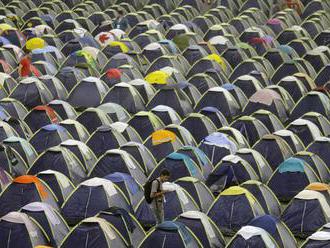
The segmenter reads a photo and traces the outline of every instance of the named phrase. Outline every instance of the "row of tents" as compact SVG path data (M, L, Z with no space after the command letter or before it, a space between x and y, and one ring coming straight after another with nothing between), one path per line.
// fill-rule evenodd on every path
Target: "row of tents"
M173 183L165 183L163 188L170 192L165 195L166 202L164 208L166 221L150 230L146 233L141 223L152 216L146 203L142 203L135 213L130 208L126 194L135 190L137 195L143 195L135 182L128 183L132 178L126 175L118 173L104 178L94 178L83 182L71 194L68 201L64 203L60 215L55 202L55 196L44 181L33 176L22 176L15 179L2 196L1 201L6 201L3 195L8 195L9 190L17 199L20 192L24 192L25 205L4 215L0 220L0 241L3 246L8 243L25 247L24 244L39 245L49 244L55 247L71 247L81 245L104 247L147 247L166 244L166 247L175 244L185 247L244 247L252 244L256 247L298 247L296 238L307 239L302 247L311 247L308 245L323 245L329 243L329 223L329 185L320 183L312 183L295 195L280 215L281 207L274 193L265 185L257 181L249 180L239 186L232 186L221 192L214 201L211 193L203 183L194 178L182 178ZM208 211L202 212L193 198L193 194L200 194L204 205L209 201L210 207ZM55 174L48 171L48 177ZM74 223L76 225L70 229L69 225ZM126 182L120 181L126 176Z
M0 247L174 247L316 247L329 246L330 200L330 116L329 51L330 1L282 0L181 0L101 0L89 1L5 0L0 2L0 119ZM170 182L165 182L164 222L156 226L153 212L144 198L143 184L156 178L164 168L171 172ZM117 29L113 22L122 10L128 25L127 30Z

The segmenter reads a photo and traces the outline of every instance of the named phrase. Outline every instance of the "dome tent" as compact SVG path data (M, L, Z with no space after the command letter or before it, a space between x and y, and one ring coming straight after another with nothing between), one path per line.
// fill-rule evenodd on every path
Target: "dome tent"
M52 108L48 106L36 106L25 116L24 121L29 127L33 133L34 132L35 132L42 127L53 123L57 123L62 120L60 118Z
M311 167L304 161L300 159L296 158L289 158L279 165L278 169L275 170L272 176L268 182L268 187L270 187L279 200L285 202L289 201L298 193L311 183L321 181Z
M272 133L275 135L281 138L287 143L294 153L297 152L302 151L305 149L304 145L298 136L290 130L284 129Z
M317 126L313 122L299 118L292 122L287 126L287 129L291 131L297 135L303 143L306 147L307 146L311 143L317 138L321 137L322 135L320 131Z
M125 151L135 158L134 159L141 165L141 166L145 172L146 175L149 175L156 165L157 164L153 156L149 150L142 144L135 142L128 142L120 147L120 149Z
M122 122L115 122L111 124L110 123L110 127L115 130L117 131L124 136L125 139L128 140L136 142L142 142L142 139L138 132L135 129L135 128L126 123Z
M301 247L303 248L314 247L316 248L323 247L329 243L330 237L329 232L323 231L317 231L308 237Z
M203 151L196 147L192 146L184 146L178 150L177 149L177 153L180 153L189 156L198 166L201 170L205 178L210 174L213 168L213 166L211 162Z
M91 134L98 129L97 128L104 125L108 126L113 122L107 114L101 110L97 108L91 108L93 107L85 109L78 117L77 115L76 121L77 121L83 125L90 134Z
M295 196L289 204L281 215L281 219L288 227L296 237L306 238L320 228L325 224L329 222L329 214L330 209L328 204L324 196L320 192L309 190L303 190ZM307 212L309 213L308 215L304 214ZM305 211L301 211L304 209L305 207Z
M243 116L239 118L232 122L230 126L240 131L244 136L251 146L253 146L258 140L264 136L264 135L269 134L269 130L267 128L262 122L255 118L250 116Z
M163 130L159 130L152 133L152 134L144 143L144 144L150 151L158 163L160 161L168 155L173 152L180 148L182 145L176 134L171 131Z
M37 154L36 152L30 143L26 140L22 138L14 136L11 136L4 140L3 141L3 145L7 146L9 148L18 153L28 166L32 165L32 164L35 160L37 158Z
M268 232L261 228L253 226L247 225L239 229L235 235L230 241L228 245L226 247L230 248L239 247L249 247L250 245L256 247L277 247L276 243Z
M159 105L150 110L153 113L166 125L174 124L178 124L181 122L181 118L176 111L172 108L168 106L163 105Z
M198 144L204 137L205 137L212 133L216 131L216 127L210 119L202 114L197 113L193 113L189 115L179 124L184 127L192 134Z
M208 211L208 215L215 223L224 235L232 235L236 232L243 226L248 224L255 217L263 215L264 213L263 209L251 193L245 189L237 186L233 186L222 192L216 199L213 204Z
M95 177L81 183L72 193L62 206L62 215L69 225L74 225L78 223L85 218L93 216L100 211L105 210L113 206L118 206L130 211L129 203L127 199L120 189L114 184L110 181L105 179Z
M150 248L156 246L162 246L165 248L169 248L174 246L180 248L184 248L188 247L195 248L202 247L202 245L198 239L193 233L190 229L189 229L183 224L179 222L173 221L166 221L152 229L147 235L140 245L141 248ZM171 238L167 238L169 234Z
M284 139L278 136L272 134L268 134L264 136L253 146L253 149L260 153L267 161L274 171L285 159L287 159L293 155L293 152L287 143Z
M174 152L165 157L164 159L160 161L158 165L155 168L150 174L149 178L154 179L158 177L162 170L168 170L172 176L171 177L171 181L175 181L177 179L182 177L191 176L201 180L204 180L203 174L197 164L188 156L180 153Z
M191 230L194 234L200 241L203 245L203 247L211 247L215 246L220 248L225 246L225 241L220 231L211 219L205 214L201 212L195 211L190 211L183 213L176 218L176 221L182 223Z
M277 217L270 215L265 215L257 217L250 222L249 225L258 227L263 229L269 233L274 239L277 242L278 246L282 248L287 247L296 247L297 243L295 238L288 227L285 224L279 217Z
M199 207L202 212L206 212L214 201L214 197L212 193L206 185L201 181L195 178L191 177L184 177L176 180L175 183L179 185L187 191L192 197L195 200Z
M185 145L196 146L196 142L194 138L190 132L184 127L180 125L172 124L171 124L163 128L166 130L174 133L183 145Z
M201 142L199 146L199 149L203 151L208 157L212 164L214 165L218 164L221 160L221 159L227 155L233 154L236 153L237 149L237 145L235 141L229 136L223 133L219 132L215 132L204 138Z
M66 102L62 100L54 100L50 102L46 105L53 109L56 113L58 115L59 115L62 120L72 119L70 120L72 120L76 118L77 114L73 107L67 102Z
M329 152L330 142L330 138L324 137L318 137L313 143L308 146L306 150L309 152L311 152L317 154L323 161L327 165L328 169L330 165L329 160Z
M83 246L91 248L95 246L100 247L115 247L122 248L127 247L127 245L122 237L118 231L114 227L114 226L109 223L105 220L101 218L95 217L91 217L83 220L71 230L69 234L66 236L61 245L61 247L65 248L74 247L81 247Z
M130 154L123 150L117 149L113 149L106 151L104 155L100 157L93 167L90 171L89 176L90 178L97 177L103 177L113 173L118 172L125 173L131 175L139 184L144 184L147 180L143 169L134 158Z
M88 171L92 168L95 163L97 159L96 157L90 148L84 143L80 141L76 140L66 140L59 145L69 150L76 156L83 166L86 171Z
M144 196L144 194L143 187L130 175L126 173L116 172L115 173L109 174L108 175L103 177L103 178L108 180L117 185L125 195L128 200L133 208L137 206L140 201Z
M143 140L145 140L151 134L155 131L160 129L164 127L164 125L160 119L154 114L151 112L140 111L133 116L132 117L128 122L127 124L128 124L133 127Z
M72 138L68 131L63 127L57 124L52 124L44 126L40 129L31 137L29 141L36 151L39 154L46 150L47 149L53 146L59 145L60 143L64 141Z
M279 94L273 90L269 89L262 89L260 90L259 90L255 93L249 98L249 101L245 107L244 106L243 113L246 115L252 114L254 112L260 109L268 110L269 111L273 113L283 122L287 121L288 115L286 111L285 104Z
M58 210L57 199L52 191L45 183L34 176L24 175L25 176L16 177L0 195L0 216L3 216L8 213L12 211L16 211L27 204L33 202L45 202Z
M306 162L311 168L322 182L327 183L329 180L329 170L327 166L321 158L316 154L311 152L306 151L302 151L297 153L293 156L293 158L297 158L302 160Z
M43 229L51 241L49 243L54 246L58 246L62 241L69 231L69 228L66 223L58 212L50 206L45 203L35 202L31 202L33 203L28 204L21 208L20 212L25 213L36 221Z
M206 180L206 185L210 188L213 193L219 193L227 188L231 186L238 185L246 181L251 180L259 180L258 176L254 170L248 162L236 155L226 155L220 162L213 170Z
M236 154L244 160L247 161L254 170L259 177L261 181L261 182L266 183L272 175L273 171L272 169L264 157L258 152L252 149L247 148L243 148L238 150L237 150Z
M59 125L65 128L75 140L79 140L83 142L85 142L88 140L89 136L89 134L85 127L77 121L75 120L70 119L66 119L66 120L60 122Z
M124 209L116 207L113 207L107 210L103 211L102 211L96 216L105 220L113 226L121 235L128 245L133 245L131 246L137 245L143 240L146 234L142 227L135 217Z
M98 157L103 156L106 151L111 149L115 149L119 147L127 142L126 140L121 133L114 129L109 126L101 126L96 129L96 130L90 137L87 141L86 143L88 147L90 147L94 154Z
M75 109L79 109L79 110L91 107L96 107L100 105L102 99L105 95L108 90L107 86L104 82L97 78L93 77L88 77L83 79L71 90L71 91L67 99L68 103L70 103ZM88 94L88 97L81 97L83 96L87 96Z
M266 214L270 214L275 216L279 216L281 212L281 205L276 196L268 186L262 183L257 181L249 180L240 185L242 187L248 190L258 201L263 208Z
M17 212L11 212L1 217L0 222L0 228L1 232L0 237L0 246L18 247L22 247L33 248L39 245L47 245L48 237L44 235L44 230L41 229L34 220L27 215L23 213Z
M39 79L33 77L29 77L29 78L24 79L19 83L21 84L17 85L10 95L10 99L11 98L18 100L22 103L29 109L30 109L39 105L43 105L46 104L52 100L53 100L53 97L51 93Z
M42 171L37 174L36 176L47 184L52 190L54 194L57 198L59 206L61 206L63 203L69 196L74 189L75 187L69 178L68 178L63 174L57 171L47 170L46 171Z
M57 171L64 174L66 176L72 181L74 185L76 185L83 181L87 176L87 171L83 164L80 161L73 152L66 148L61 146L56 146L48 149L41 154L31 166L27 174L34 175L45 170L49 169Z

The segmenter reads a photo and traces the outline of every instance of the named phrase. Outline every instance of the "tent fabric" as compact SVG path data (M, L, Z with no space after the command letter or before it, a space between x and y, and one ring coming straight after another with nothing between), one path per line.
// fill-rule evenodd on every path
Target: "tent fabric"
M9 244L14 246L19 245L23 245L19 242L23 242L28 245L30 244L33 248L34 247L38 245L46 245L46 239L42 233L40 229L26 214L18 212L11 212L1 218L0 223L1 225L1 222L6 222L14 224L22 225L25 227L25 231L23 228L20 233L21 237L17 236L17 234L12 237L8 234L7 238L5 232L4 234L5 229L2 233L5 237L2 237L2 242L6 242L7 246ZM26 239L27 237L25 237L24 232L28 233L28 239ZM13 225L12 227L14 231L15 229L18 230L20 229L13 228Z
M155 132L152 134L152 141L153 145L157 145L161 144L165 142L171 142L175 141L176 137L176 135L172 132L164 130L160 130Z
M249 239L254 236L261 236L261 237L265 244L267 248L272 248L276 247L276 246L269 236L269 234L264 230L260 228L251 226L243 226L237 233L237 235L239 235L243 237L245 240Z
M293 158L290 158L286 160L281 164L279 166L279 171L280 173L289 172L304 172L304 162L302 160Z
M14 211L26 213L46 240L32 246L43 245L55 247L190 247L295 247L324 246L327 240L311 240L312 233L325 231L329 217L330 192L327 185L330 181L330 47L330 2L317 0L165 0L52 0L2 0L0 4L0 160L0 217ZM144 183L160 176L163 169L169 170L171 175L164 187L170 190L164 194L164 215L167 222L156 227L152 207L144 198ZM32 247L26 225L0 220L0 247ZM53 226L49 220L50 212L36 205L50 204L51 210L62 224ZM66 222L71 226L56 238L57 229ZM201 211L194 214L186 211Z
M13 182L18 183L25 184L34 183L36 186L42 198L46 198L47 197L47 193L44 188L44 187L37 177L33 176L22 176L14 179Z

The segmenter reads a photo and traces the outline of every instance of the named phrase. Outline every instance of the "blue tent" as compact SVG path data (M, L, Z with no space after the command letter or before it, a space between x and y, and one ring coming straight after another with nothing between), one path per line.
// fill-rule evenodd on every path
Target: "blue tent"
M111 207L111 208L104 211L102 211L96 216L103 219L104 219L116 228L123 238L129 245L136 246L140 243L145 236L145 232L140 224L135 217L124 209L116 207Z
M68 177L67 177L63 174L57 171L47 170L45 171L39 172L36 176L47 184L52 190L58 201L58 205L61 206L66 199L67 199L74 189L75 187Z
M235 235L226 247L230 248L249 247L277 247L276 241L274 240L273 239L269 233L263 229L258 227L247 225L248 226L243 226Z
M88 172L84 166L76 156L68 149L60 146L52 147L41 154L31 166L27 174L34 175L38 173L49 169L63 173L66 176L72 181L74 185L76 185L83 181L87 176Z
M87 143L86 143L91 149L97 157L99 157L103 155L107 150L118 148L126 143L126 141L125 137L116 130L108 126L101 126L96 129L96 130L90 137L87 141Z
M213 247L224 248L226 243L223 236L220 231L212 220L205 214L201 212L195 211L189 211L182 214L175 220L182 223L191 230L205 248L209 248Z
M11 212L4 216L0 220L0 246L5 247L20 247L33 248L39 245L47 245L48 238L49 238L41 227L37 225L33 219L27 215L23 213L15 212Z
M256 199L250 192L243 188L237 186L233 186L222 192L216 199L213 204L210 208L208 212L208 216L212 219L219 228L224 235L232 235L245 225L246 225L253 219L258 216L264 215L264 212L261 206Z
M113 173L118 172L125 173L131 175L136 181L142 185L147 181L146 177L143 170L136 160L128 153L122 150L117 149L107 150L103 156L101 156L89 173L89 178L98 177L103 177Z
M274 239L277 243L279 247L283 248L288 247L296 247L297 245L296 241L293 235L287 226L277 217L270 215L262 215L264 216L257 217L250 222L249 225L261 228L268 232Z
M330 208L326 200L324 195L319 192L310 190L303 190L295 196L289 204L281 215L281 219L288 227L295 236L303 239L307 237L312 234L324 225L329 222L330 212Z
M308 146L306 150L313 153L317 154L323 161L327 166L329 169L330 167L330 156L329 152L330 146L330 138L324 137L318 137L313 143Z
M26 214L35 220L43 229L49 238L51 246L59 246L64 238L69 232L69 228L64 220L61 216L59 212L58 212L50 206L45 203L35 202L30 203L21 208L21 212Z
M160 174L162 170L167 169L171 174L171 181L175 181L177 179L182 177L191 176L197 178L201 180L204 180L203 174L197 164L188 156L180 153L175 152L170 154L167 157L161 161L151 173L149 177L149 178L153 179L157 178Z
M227 188L231 186L235 186L249 180L259 180L258 176L254 170L248 162L236 155L226 155L221 161L213 170L211 174L208 177L206 181L206 185L210 188L213 193L218 193Z
M213 168L213 166L212 164L205 153L203 151L196 147L192 146L184 146L178 150L177 149L177 153L180 153L189 156L198 166L202 172L205 178L210 174Z
M18 211L22 207L29 203L34 202L45 202L47 203L56 209L58 209L57 198L49 187L42 181L33 176L29 176L24 176L16 177L3 191L0 196L0 216L3 216L8 213L12 211Z
M298 193L311 183L314 182L319 182L320 180L316 174L310 166L301 159L293 158L289 158L280 164L278 168L273 174L268 183L268 187L272 190L279 200L285 202L289 201Z
M258 201L263 208L266 214L271 214L275 216L279 216L281 213L281 205L277 198L270 188L266 185L260 182L251 180L252 181L247 181L240 185L242 187L248 190Z
M74 225L78 223L82 220L87 217L91 217L95 215L99 212L107 209L113 206L117 206L125 209L130 212L131 208L127 199L121 190L114 184L110 181L105 179L95 177L95 178L87 180L80 184L65 202L62 206L62 215L69 225Z
M76 226L72 229L70 233L66 236L61 245L62 248L81 247L91 248L94 247L114 247L123 248L127 247L125 240L121 237L120 233L116 230L114 226L109 223L105 220L97 217L90 217L92 218L87 218L82 221Z
M173 221L166 221L151 230L144 240L141 242L140 247L143 248L161 247L168 248L174 247L181 248L187 248L185 247L195 248L202 247L202 245L190 229L189 229L183 224L179 222Z
M202 212L206 212L214 201L214 197L212 193L206 185L201 181L195 178L191 177L182 177L184 178L180 178L177 180L175 182L187 191L195 201L198 205L200 209Z
M133 208L137 205L144 196L143 187L139 184L137 182L131 175L124 173L119 172L115 172L104 177L105 179L109 180L118 186L129 200Z
M32 136L29 142L33 146L37 153L41 154L40 153L53 146L59 145L60 143L64 141L72 138L68 131L63 127L59 125L55 124L51 124L46 126L45 126L40 129Z
M227 135L219 132L216 132L204 138L201 142L199 146L199 150L200 148L208 157L211 162L214 166L220 162L222 158L226 156L226 155L233 154L237 151L237 146L234 140L232 139Z

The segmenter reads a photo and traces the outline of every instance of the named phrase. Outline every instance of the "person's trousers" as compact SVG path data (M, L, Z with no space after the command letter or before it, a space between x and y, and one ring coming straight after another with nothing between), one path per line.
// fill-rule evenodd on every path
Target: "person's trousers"
M163 205L162 203L152 202L151 207L152 210L155 218L156 219L156 223L157 225L163 222L164 220L164 212Z

